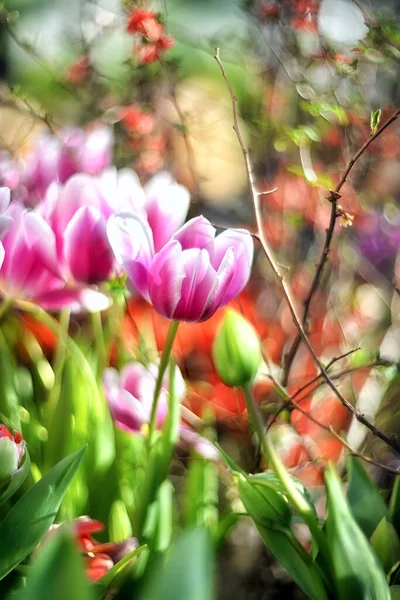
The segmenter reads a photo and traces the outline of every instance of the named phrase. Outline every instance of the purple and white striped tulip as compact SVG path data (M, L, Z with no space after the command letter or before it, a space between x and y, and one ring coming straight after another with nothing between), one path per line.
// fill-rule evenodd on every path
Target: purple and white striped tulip
M104 310L110 303L108 298L97 291L77 286L72 288L68 286L60 270L57 254L55 234L43 217L36 212L27 210L18 203L12 203L7 211L7 217L12 219L11 226L3 239L5 254L3 264L0 270L0 293L3 297L10 298L16 301L31 301L48 310L58 311L67 306L72 312Z
M171 239L157 252L155 245L151 226L138 216L124 213L110 218L107 229L110 242L117 259L138 291L148 300L160 314L172 320L198 322L207 320L221 307L228 303L241 292L249 279L254 251L253 242L249 232L241 229L229 229L216 236L216 231L209 221L202 216L191 219L173 235Z

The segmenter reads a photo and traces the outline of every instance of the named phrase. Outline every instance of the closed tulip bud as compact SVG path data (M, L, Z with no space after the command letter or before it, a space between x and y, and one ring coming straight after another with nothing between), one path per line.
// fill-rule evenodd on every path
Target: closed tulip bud
M212 351L213 355L214 364L220 377L225 384L229 386L244 386L252 383L257 373L260 362L261 354L261 350L259 337L253 326L240 314L234 310L228 309L221 326L214 340Z
M237 483L241 499L247 511L253 518L257 524L274 529L289 527L291 522L291 514L288 502L281 485L274 474L270 473L262 473L261 476L254 476L246 477L240 474L237 475Z
M21 460L25 452L25 444L20 433L18 432L11 433L5 425L0 425L0 484L10 479L12 476L18 469Z

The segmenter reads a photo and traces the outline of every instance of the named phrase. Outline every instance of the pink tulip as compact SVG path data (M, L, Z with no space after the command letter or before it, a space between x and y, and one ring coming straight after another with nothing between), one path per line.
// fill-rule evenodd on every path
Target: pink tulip
M61 130L58 135L44 134L38 137L27 157L24 173L24 182L29 192L29 204L34 205L41 199L52 182L65 183L74 173L83 172L93 175L100 173L110 164L112 157L112 149L113 139L111 130L104 126L100 126L87 133L80 129L76 128Z
M163 172L154 176L145 186L147 219L152 230L155 251L157 252L168 242L171 237L185 221L189 207L190 197L188 190L183 186L178 184L169 173Z
M218 308L225 305L241 292L249 279L253 255L253 244L251 236L246 230L236 229L229 229L217 236L215 228L202 216L192 219L179 229L160 250L156 253L151 227L137 215L121 214L110 218L108 225L108 235L117 260L122 266L138 291L153 304L154 308L162 315L172 320L199 322L206 320L212 316Z
M72 176L64 185L53 183L47 191L44 202L38 209L51 226L56 236L57 254L64 273L67 278L83 284L96 284L107 280L115 267L115 259L108 240L106 229L107 222L110 216L121 209L125 209L136 212L142 210L144 199L141 195L143 191L138 183L136 174L128 170L123 171L119 174L111 170L99 178L80 173ZM137 198L133 192L136 188Z
M5 214L9 204L10 200L10 190L6 187L1 187L0 190L0 240L4 237L11 227L12 223L12 217ZM0 241L0 270L3 263L5 253L3 244Z
M5 252L4 262L0 271L0 295L19 301L30 301L38 304L46 309L57 311L64 307L69 307L74 313L83 310L101 310L109 307L109 300L102 294L94 290L78 287L68 287L61 272L57 255L55 234L42 216L35 212L27 210L17 203L12 203L7 212L7 216L12 218L12 225L3 240Z
M117 426L129 432L140 432L143 426L149 423L151 414L158 370L158 366L153 364L146 367L139 363L133 362L125 366L120 374L113 368L106 369L103 379L103 384L106 398L113 418ZM168 374L164 380L163 386L159 395L157 407L156 426L161 428L168 411ZM185 397L186 387L180 371L176 367L175 376L175 387L178 400L180 401Z

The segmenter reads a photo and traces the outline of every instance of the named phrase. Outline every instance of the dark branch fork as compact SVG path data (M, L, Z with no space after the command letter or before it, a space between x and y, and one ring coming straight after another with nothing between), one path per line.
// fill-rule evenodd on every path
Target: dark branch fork
M289 286L280 272L263 229L260 197L256 190L249 153L242 137L238 121L237 98L234 93L219 55L219 51L217 47L214 57L218 64L231 96L233 112L233 127L241 147L245 162L251 196L257 224L259 238L266 257L277 283L281 289L300 337L308 349L325 382L335 394L343 405L353 414L356 419L370 430L373 435L381 439L397 452L400 453L400 445L395 438L387 435L376 427L356 408L349 402L337 388L325 368L315 351L308 337L301 319L297 314L292 298L292 294ZM377 133L369 139L350 162L337 188L339 192L347 177L353 165L373 140L400 115L400 109L381 128Z
M350 172L357 161L376 138L382 134L384 130L394 122L400 116L400 108L394 112L394 113L374 134L370 136L357 152L350 160L340 180L334 190L329 191L327 198L331 205L330 223L326 231L325 243L315 271L313 279L307 295L304 301L304 310L302 318L302 324L305 328L308 319L312 300L319 286L321 279L323 270L328 258L330 248L335 226L337 219L341 214L337 203L341 196L341 190L346 181ZM285 359L284 376L282 382L284 386L288 383L291 368L302 340L300 333L298 333L289 350Z

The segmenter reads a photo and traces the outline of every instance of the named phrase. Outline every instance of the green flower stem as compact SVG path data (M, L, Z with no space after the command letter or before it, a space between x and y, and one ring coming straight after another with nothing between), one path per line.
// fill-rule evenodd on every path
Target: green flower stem
M308 526L321 552L325 557L329 557L326 540L316 518L313 510L293 481L276 452L272 444L269 436L264 433L264 424L253 397L251 384L247 384L242 388L249 416L256 433L259 440L262 451L266 459L277 475L289 498L298 513L303 519Z
M55 351L53 366L54 376L54 383L49 393L47 405L48 415L48 426L50 426L53 414L58 402L60 396L62 375L64 367L65 361L69 327L70 321L70 310L65 308L60 313L58 337L58 342Z
M93 334L95 343L95 347L97 356L97 374L101 376L102 373L107 364L107 352L104 333L101 312L97 311L92 313L91 314L91 321Z
M152 443L155 429L158 401L165 373L168 366L171 354L173 343L177 333L180 322L176 321L172 321L169 328L165 345L162 352L154 394L149 426L148 443L148 447L150 448Z
M85 378L89 388L94 398L96 398L99 394L99 389L93 372L87 360L82 351L73 339L68 335L66 338L66 345L67 349L74 358L78 367ZM21 308L34 316L39 321L50 329L54 333L58 336L60 335L60 324L49 314L43 309L29 302L21 303Z
M11 307L14 301L10 298L6 298L1 302L0 307L0 322L2 321Z

